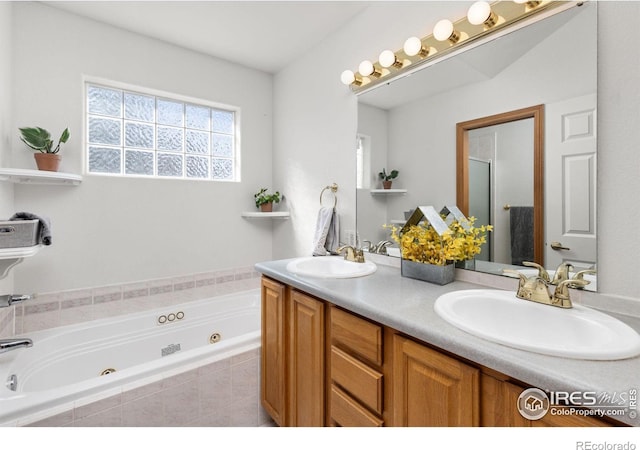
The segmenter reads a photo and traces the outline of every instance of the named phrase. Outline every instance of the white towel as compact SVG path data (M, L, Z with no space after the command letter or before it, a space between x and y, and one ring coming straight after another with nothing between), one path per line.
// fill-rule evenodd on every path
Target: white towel
M340 244L339 243L339 218L337 214L334 209L332 214L332 218L331 223L325 244L325 247L329 253L335 253Z
M322 207L319 211L316 226L313 247L313 256L324 256L338 248L339 228L338 217L333 208L331 207Z

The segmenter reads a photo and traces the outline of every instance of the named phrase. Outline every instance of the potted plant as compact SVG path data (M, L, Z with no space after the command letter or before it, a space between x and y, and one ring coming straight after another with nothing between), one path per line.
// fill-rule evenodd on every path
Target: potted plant
M383 170L378 174L380 178L381 180L382 178L383 188L386 189L390 189L392 184L392 180L396 178L399 174L399 171L394 169L387 173L385 168L383 168Z
M492 225L474 226L475 218L469 217L464 224L455 219L448 225L443 233L439 233L429 221L422 221L415 225L411 225L403 229L393 225L384 227L391 229L391 238L399 244L401 251L402 275L442 285L453 281L455 273L455 262L471 260L481 252L481 247L486 241L486 233L492 231Z
M39 152L34 154L38 170L57 171L61 158L58 153L62 144L68 141L70 134L69 129L65 128L60 137L56 146L53 146L54 143L48 130L38 127L25 127L19 129L21 133L21 139L27 146Z
M279 203L281 198L281 194L277 191L273 194L269 194L267 188L263 188L254 195L254 198L256 207L261 209L262 212L271 212L273 208L273 203Z

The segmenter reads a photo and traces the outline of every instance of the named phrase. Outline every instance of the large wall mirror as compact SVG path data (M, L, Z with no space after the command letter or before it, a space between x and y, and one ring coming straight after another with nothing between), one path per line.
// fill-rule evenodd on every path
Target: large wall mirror
M403 223L406 212L419 205L443 206L457 204L466 212L477 217L477 224L491 223L496 228L476 264L476 270L499 274L504 267L518 266L523 260L539 261L552 271L562 262L571 262L577 270L596 267L595 192L596 158L597 33L597 3L587 2L574 7L359 95L357 154L357 227L361 239L375 243L390 238L383 224ZM390 191L383 191L378 173L383 169L400 171ZM519 215L534 220L529 232L514 232L511 224ZM595 276L588 288L596 290Z

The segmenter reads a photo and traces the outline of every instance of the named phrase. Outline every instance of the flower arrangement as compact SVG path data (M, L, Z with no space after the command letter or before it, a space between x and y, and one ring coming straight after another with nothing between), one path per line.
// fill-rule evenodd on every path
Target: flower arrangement
M450 223L448 229L440 236L429 222L422 222L417 225L411 225L408 230L401 233L401 228L394 225L385 225L385 228L391 228L391 238L399 244L401 251L402 259L441 266L457 261L462 261L472 259L481 252L481 245L486 242L486 233L493 230L492 225L485 225L478 227L474 227L475 217L469 217L466 227L456 219Z

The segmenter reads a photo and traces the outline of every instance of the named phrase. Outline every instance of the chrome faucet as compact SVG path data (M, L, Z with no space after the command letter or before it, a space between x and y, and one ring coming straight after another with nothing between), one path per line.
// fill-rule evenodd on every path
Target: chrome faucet
M336 253L339 254L346 250L344 258L345 260L354 262L363 263L365 262L363 251L362 249L357 249L350 245L344 245L336 248Z
M374 248L374 252L379 254L386 255L387 255L387 247L392 244L392 242L387 240L385 240L378 242L378 243Z
M6 352L20 348L31 347L33 344L32 340L27 338L16 338L12 339L6 339L0 340L0 353Z
M4 295L0 296L0 307L8 307L16 303L18 303L31 299L31 295L17 295L7 294L9 295Z

